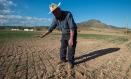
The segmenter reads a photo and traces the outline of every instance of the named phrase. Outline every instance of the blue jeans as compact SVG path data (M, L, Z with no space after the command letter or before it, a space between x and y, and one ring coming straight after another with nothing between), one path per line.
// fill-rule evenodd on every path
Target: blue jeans
M66 56L67 54L68 61L69 63L74 64L74 57L75 53L76 43L77 43L75 39L73 42L73 46L71 47L70 45L69 47L68 40L64 39L61 40L60 54L60 58L62 61L66 60Z

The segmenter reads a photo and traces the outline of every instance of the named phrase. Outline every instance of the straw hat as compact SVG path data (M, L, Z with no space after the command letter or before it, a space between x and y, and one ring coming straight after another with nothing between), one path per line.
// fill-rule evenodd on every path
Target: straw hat
M60 6L61 3L58 4L58 5L54 3L52 3L49 5L50 11L49 13L51 13Z

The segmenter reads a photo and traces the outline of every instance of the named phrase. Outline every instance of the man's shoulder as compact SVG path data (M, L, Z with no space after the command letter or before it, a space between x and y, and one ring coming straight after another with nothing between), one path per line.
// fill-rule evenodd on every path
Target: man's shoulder
M71 12L69 11L61 11L66 14L71 14Z
M72 13L70 11L66 11L62 10L62 12L68 13Z
M65 18L70 18L68 17L72 16L72 13L69 11L63 11L63 15L67 17Z

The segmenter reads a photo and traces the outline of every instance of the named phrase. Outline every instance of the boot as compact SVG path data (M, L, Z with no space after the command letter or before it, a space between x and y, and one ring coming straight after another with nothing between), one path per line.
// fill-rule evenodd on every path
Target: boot
M61 60L58 62L58 66L60 64L66 63L68 61L66 60Z
M69 69L73 69L74 68L74 64L70 63L69 62L68 67Z

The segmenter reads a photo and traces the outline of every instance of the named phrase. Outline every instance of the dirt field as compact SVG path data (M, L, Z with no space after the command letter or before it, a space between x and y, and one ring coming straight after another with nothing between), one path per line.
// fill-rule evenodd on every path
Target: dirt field
M78 38L78 40L75 57L75 64L76 62L74 69L70 70L68 68L68 62L64 64L60 65L58 65L59 58L60 38L60 37L50 35L45 38L42 39L38 38L31 38L25 39L11 40L0 42L0 79L131 79L131 51L130 49L131 45L131 41L129 38L127 41L121 42L116 42L116 40L110 41L106 41L94 39L89 38L91 39Z

